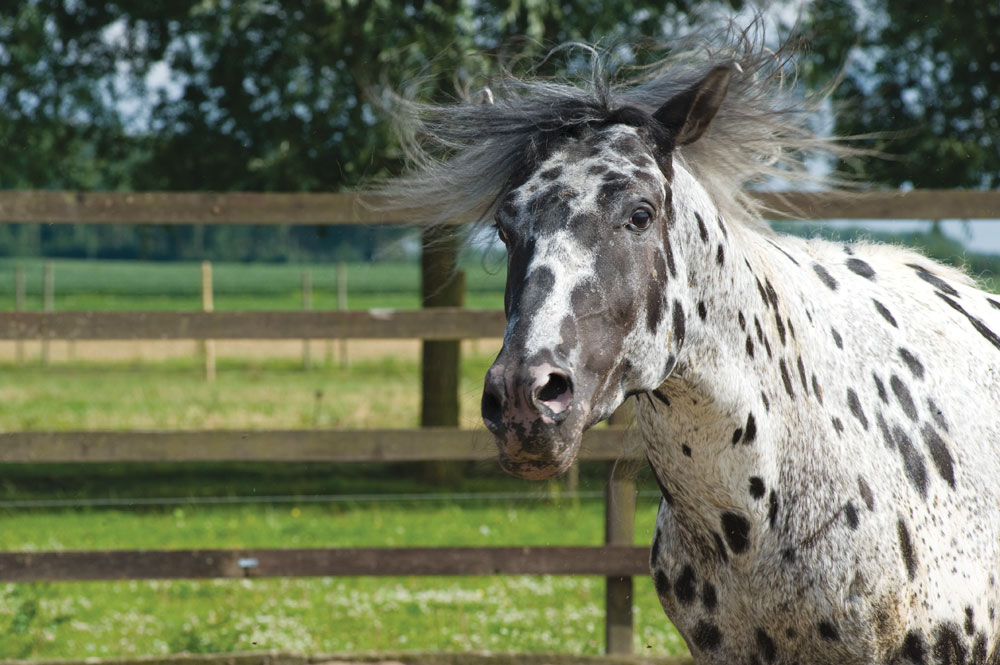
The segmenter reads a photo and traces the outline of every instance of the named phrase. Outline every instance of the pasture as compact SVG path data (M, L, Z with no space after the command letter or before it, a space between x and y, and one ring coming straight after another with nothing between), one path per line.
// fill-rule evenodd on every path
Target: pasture
M603 534L601 502L565 498L563 481L531 485L503 476L492 463L471 464L467 478L452 492L512 493L503 499L452 498L452 494L392 500L392 495L429 492L405 467L252 464L40 466L0 466L0 549L10 551L130 548L383 546L600 544ZM33 584L0 585L0 657L49 658L275 649L302 652L413 650L601 653L603 646L603 578L510 577L502 578L357 578ZM79 361L43 367L5 365L0 376L2 430L174 427L408 427L417 424L417 358L404 356L360 360L345 368L321 368L307 373L292 361L233 360L221 365L216 383L206 384L194 360L121 364ZM652 654L684 654L684 646L664 619L649 581L636 582L636 652ZM479 383L490 356L467 354L462 373L463 420L477 417ZM286 497L262 503L129 505L130 499L207 497ZM645 494L638 510L636 543L649 542L656 499ZM8 502L57 498L80 503L80 507L15 508ZM600 467L582 472L581 489L598 494L604 481ZM123 500L124 505L85 505L103 499ZM310 502L318 496L336 495L347 500ZM330 391L317 408L316 391Z
M189 464L0 466L0 549L10 551L126 548L495 545L599 544L603 539L600 501L567 498L563 479L531 484L506 477L491 462L471 464L455 493L504 493L504 498L459 498L427 488L408 466L349 465ZM600 653L603 648L603 578L537 577L346 578L44 583L0 585L0 658L58 658L252 650L286 650L306 653L397 650ZM302 370L300 341L220 343L218 379L206 384L192 342L78 342L46 368L29 355L27 363L13 364L12 342L0 348L0 431L116 429L222 429L412 427L418 423L419 347L416 342L352 342L349 366L318 359L312 371ZM199 309L198 265L56 261L56 310ZM216 309L289 310L301 308L301 265L215 265ZM358 265L348 266L350 308L419 306L415 264ZM664 617L649 578L635 578L633 650L644 655L687 655L683 642ZM462 426L478 427L481 380L497 349L495 341L465 342L460 391ZM468 307L500 307L503 274L485 274L477 260L468 264ZM635 525L635 543L650 543L656 507L655 484L644 471ZM332 266L306 266L313 271L314 309L336 307ZM17 260L27 272L27 309L40 309L41 261ZM583 465L580 490L597 495L606 483L601 465ZM198 497L281 497L256 503L201 504ZM70 506L15 507L11 502L69 500ZM13 303L12 279L0 280L0 296ZM12 275L15 260L3 259L0 274ZM314 501L309 497L336 495L342 499ZM153 505L139 505L141 499L160 499Z

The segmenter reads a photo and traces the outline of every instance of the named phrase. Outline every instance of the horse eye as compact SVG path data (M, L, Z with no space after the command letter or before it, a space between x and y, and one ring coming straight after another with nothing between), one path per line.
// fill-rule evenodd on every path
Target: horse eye
M504 245L508 245L508 237L504 230L498 225L496 227L498 236L500 240Z
M645 230L649 225L652 218L650 212L644 208L639 208L633 211L629 219L628 226L637 230Z

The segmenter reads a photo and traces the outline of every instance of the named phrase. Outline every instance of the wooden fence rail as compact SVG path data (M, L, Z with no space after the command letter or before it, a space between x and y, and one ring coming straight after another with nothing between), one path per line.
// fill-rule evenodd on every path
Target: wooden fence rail
M559 575L629 576L649 574L649 547L623 546L578 546L574 547L477 547L256 549L64 551L60 552L0 552L0 581L10 582L160 579L345 576Z
M0 316L0 340L37 339L87 340L226 339L405 339L446 340L502 337L505 325L504 312L497 310L470 310L458 308L435 308L431 310L254 311L199 312L195 311L117 312L3 312Z
M631 649L631 576L648 574L648 549L629 545L633 485L611 472L606 493L606 546L599 547L262 549L246 550L131 550L92 552L0 552L0 581L42 581L339 575L419 575L582 574L607 576L607 651L617 654ZM494 457L489 435L446 427L418 430L159 431L147 432L29 432L0 434L0 462L71 462L256 461L399 462L423 460L479 460ZM446 340L499 337L504 329L503 312L439 308L432 311L256 312L73 312L51 313L4 312L0 317L0 339L312 339L355 338ZM406 211L385 211L350 194L12 191L0 191L0 223L283 225L407 224L415 217ZM757 197L775 219L1000 219L1000 192L920 190L908 192L763 193ZM608 461L630 458L622 428L595 429L586 434L580 459Z
M494 459L496 452L491 435L484 430L463 430L452 428L403 429L242 431L88 431L66 432L0 432L0 463L207 462L229 461L250 462L328 462L345 463L368 462L386 463L424 461L477 461ZM637 451L628 451L626 430L619 428L596 428L585 433L579 457L583 461L614 461L633 458Z
M404 210L379 210L376 202L365 204L358 195L325 193L115 192L0 190L0 222L137 224L288 225L402 224L412 222L413 215ZM993 219L1000 216L1000 191L915 190L911 191L829 192L779 192L759 193L757 197L778 219Z

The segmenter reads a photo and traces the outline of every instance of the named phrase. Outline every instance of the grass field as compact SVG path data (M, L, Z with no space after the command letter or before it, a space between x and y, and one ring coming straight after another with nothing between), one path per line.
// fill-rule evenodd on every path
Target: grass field
M576 577L461 577L453 578L345 578L30 584L0 584L0 657L47 658L278 649L311 652L415 649L419 650L600 653L603 648L603 579ZM124 548L283 547L600 544L604 532L601 501L565 499L563 480L538 484L505 477L491 461L466 465L466 476L450 490L523 492L526 500L452 500L447 494L425 500L308 502L308 496L442 492L426 486L412 465L344 465L202 464L0 465L0 500L237 496L286 496L285 503L54 508L0 507L0 551ZM48 367L9 364L0 367L0 430L170 427L408 427L417 424L418 365L414 358L396 357L355 361L349 366L303 371L298 363L276 360L228 361L220 365L217 383L205 384L195 360L118 364L80 361ZM636 579L635 650L651 654L684 654L682 641L663 616L649 580ZM482 373L491 361L488 355L469 355L464 362L461 387L463 422L476 423ZM649 543L657 501L644 495L636 518L637 543ZM581 472L581 490L603 489L603 465L588 465ZM642 475L642 487L656 487Z
M201 264L196 262L172 262L102 261L55 259L50 261L54 272L55 309L61 311L108 310L201 310ZM309 271L312 282L312 308L318 310L337 309L336 265L330 264L268 264L214 263L213 268L214 305L216 310L283 310L302 309L302 273ZM383 307L414 308L420 307L420 272L415 262L346 263L348 309L366 309ZM502 265L484 266L483 261L471 259L463 267L467 289L465 306L471 308L502 309L505 272ZM43 261L39 259L0 259L0 302L6 303L0 309L14 309L15 272L17 265L24 269L26 290L25 310L34 311L42 309Z

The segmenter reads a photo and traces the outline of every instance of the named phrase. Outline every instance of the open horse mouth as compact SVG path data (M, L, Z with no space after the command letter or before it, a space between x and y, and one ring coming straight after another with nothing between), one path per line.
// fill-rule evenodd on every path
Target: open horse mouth
M573 375L566 370L545 362L527 366L511 366L498 359L486 375L482 401L482 414L485 425L495 437L501 467L510 474L527 479L545 479L566 471L575 460L589 413L586 402L576 397Z

